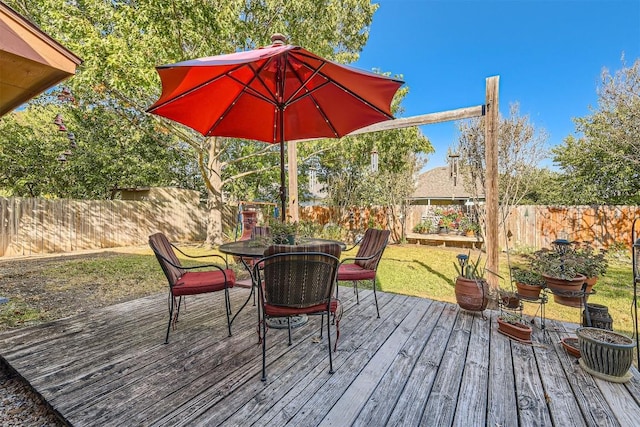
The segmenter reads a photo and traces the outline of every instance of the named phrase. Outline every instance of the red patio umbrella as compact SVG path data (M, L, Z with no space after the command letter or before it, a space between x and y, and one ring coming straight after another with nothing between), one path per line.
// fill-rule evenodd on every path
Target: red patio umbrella
M285 44L283 35L273 35L272 46L241 52L191 60L156 68L162 82L163 90L159 99L147 111L181 123L207 136L235 137L280 144L282 218L285 218L285 200L284 141L319 138L339 138L355 130L384 120L393 119L390 109L393 96L404 82L328 61L300 47Z

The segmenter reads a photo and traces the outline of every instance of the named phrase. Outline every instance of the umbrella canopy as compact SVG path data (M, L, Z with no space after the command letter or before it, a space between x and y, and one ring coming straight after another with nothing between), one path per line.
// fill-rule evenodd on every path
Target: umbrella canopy
M283 145L285 141L319 138L339 138L357 129L385 120L393 119L390 109L393 96L404 82L328 61L298 46L284 44L284 36L276 35L272 37L273 45L255 50L197 59L156 67L163 86L161 97L147 111L186 125L206 136L234 137L281 144L281 194L283 219L285 210Z
M0 117L57 83L75 74L77 67L82 60L51 38L34 25L5 4L0 1Z

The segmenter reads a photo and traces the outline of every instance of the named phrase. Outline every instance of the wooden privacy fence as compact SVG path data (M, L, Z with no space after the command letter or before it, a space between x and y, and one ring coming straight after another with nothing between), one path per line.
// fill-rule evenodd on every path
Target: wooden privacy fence
M640 207L636 206L542 206L527 205L512 207L504 225L499 228L499 246L503 249L508 245L510 249L519 248L528 248L537 249L551 247L551 242L558 238L564 238L573 241L591 241L595 247L607 249L615 244L623 244L629 249L631 245L631 229L634 218L640 217ZM407 222L407 231L411 232L413 226L420 222L422 216L425 212L425 206L412 206L409 211ZM465 210L467 208L458 206L456 208ZM510 236L508 240L504 236Z
M149 200L141 201L97 201L60 199L54 200L32 198L0 198L0 256L40 254L146 244L149 235L158 231L165 233L173 241L203 241L206 236L207 211L204 207L190 202L175 200L170 202ZM509 235L509 248L533 248L550 247L552 241L559 238L581 241L592 241L596 247L607 248L615 244L631 245L631 226L634 219L640 216L639 206L519 206L511 209L505 228L501 228L499 242L503 249L506 245L505 235ZM370 226L389 228L390 212L384 208L351 209L347 215L339 215L335 209L315 206L300 208L300 220L316 222L323 225L333 221L347 230L364 230ZM412 206L406 218L406 231L410 232L420 220L424 206ZM235 224L237 209L227 205L222 220L227 226ZM397 228L391 236L397 242L402 234Z
M640 217L640 206L519 206L511 209L505 228L511 235L508 243L511 248L523 247L540 248L545 247L549 248L552 241L558 238L565 238L572 241L591 241L596 247L607 249L614 245L623 245L630 249L632 243L631 231L634 218ZM501 229L500 245L504 247L504 229Z
M0 256L13 255L29 255L43 253L70 252L80 250L146 244L149 235L158 231L165 233L172 240L186 241L203 240L206 235L206 213L203 208L187 203L175 202L104 200L97 201L60 199L52 200L36 198L0 198Z

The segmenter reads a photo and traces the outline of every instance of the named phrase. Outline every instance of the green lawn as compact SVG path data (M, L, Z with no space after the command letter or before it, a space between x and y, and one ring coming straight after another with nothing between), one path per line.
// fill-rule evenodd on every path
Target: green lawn
M50 305L53 294L64 303L64 293L75 294L74 289L89 289L83 301L89 308L103 306L165 290L167 283L150 249L141 248L135 252L130 249L125 253L107 257L88 257L80 259L67 259L61 257L40 271L29 273L38 279L28 283L30 292L26 295L11 289L10 281L0 285L0 294L11 297L11 303L0 306L0 322L10 327L62 317L65 313L54 310ZM469 250L409 245L389 245L386 250L378 269L378 286L382 291L416 296L455 303L454 284L456 274L454 266L457 254ZM617 260L611 259L608 273L600 279L595 288L597 293L590 297L590 301L608 306L615 330L631 336L633 330L631 312L633 291L630 254L624 254ZM580 323L581 314L579 309L555 304L551 295L545 309L547 318L559 319L575 323ZM501 255L501 276L508 278L507 256ZM196 255L206 253L204 249L194 245L186 249L188 253ZM533 315L539 306L535 304L525 304L525 314ZM502 280L501 287L507 290L512 290L507 280ZM76 300L66 303L70 306L80 303ZM236 265L237 272L242 272L241 265ZM37 289L36 283L41 283L42 290ZM518 261L518 257L512 257L512 262ZM477 257L477 251L471 257Z
M454 285L456 274L454 264L458 253L467 253L469 250L409 245L389 245L378 268L378 287L383 291L417 296L455 303ZM633 330L631 312L633 292L630 253L625 257L611 258L607 274L599 279L595 287L596 293L589 298L590 302L606 305L613 319L613 326L616 331L631 335ZM581 313L580 309L557 304L553 301L553 296L549 294L549 300L546 306L546 317L577 323L581 322ZM500 275L506 279L501 281L501 288L512 291L509 279L507 259L505 254L501 254L500 263ZM525 303L525 314L534 315L539 306L537 304ZM522 261L518 256L512 256L511 261L514 265ZM478 254L475 250L471 256L474 261Z

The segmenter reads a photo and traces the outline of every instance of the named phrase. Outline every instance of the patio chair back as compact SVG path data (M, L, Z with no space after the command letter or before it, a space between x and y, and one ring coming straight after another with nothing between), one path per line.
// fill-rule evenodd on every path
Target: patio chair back
M388 241L390 234L390 230L383 230L370 228L367 229L358 249L354 263L367 270L376 270Z
M177 282L184 274L185 270L178 267L182 265L181 264L171 244L163 233L155 233L149 237L149 243L161 267L171 286Z
M265 257L263 265L264 289L265 302L269 305L296 308L311 307L328 303L332 295L335 282L341 249L338 244L323 244L321 245L295 246L291 245L272 245L265 252Z

